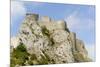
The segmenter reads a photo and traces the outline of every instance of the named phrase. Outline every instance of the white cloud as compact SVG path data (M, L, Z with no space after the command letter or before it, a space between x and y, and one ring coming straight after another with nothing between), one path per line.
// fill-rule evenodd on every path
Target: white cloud
M66 23L67 21L68 28L70 28L72 30L83 30L84 29L89 30L93 29L95 25L94 24L95 21L89 18L80 18L79 16L79 12L78 11L74 11L74 12L70 14L67 18L65 18Z
M11 1L11 23L12 25L14 20L15 21L20 17L26 14L26 10L23 3L19 1Z
M65 21L67 22L69 28L73 28L74 26L76 29L77 25L81 24L79 23L80 21L79 18L76 16L77 15L77 12L76 11L72 13L71 15L66 18ZM76 27L75 26L76 26Z
M85 45L85 46L88 52L89 57L92 58L93 61L95 61L96 57L96 48L94 44L89 44Z

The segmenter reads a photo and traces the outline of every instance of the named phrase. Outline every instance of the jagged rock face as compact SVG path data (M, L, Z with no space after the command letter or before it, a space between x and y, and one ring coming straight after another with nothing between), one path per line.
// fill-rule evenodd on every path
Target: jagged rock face
M83 42L83 41L76 39L76 50L79 52L85 53L87 55L88 54L85 48L85 46Z
M11 45L9 45L13 48L15 48L19 45L20 39L19 41L19 37L12 37L11 40Z
M33 53L36 57L38 59L32 63L34 64L38 64L39 61L40 63L42 58L43 60L43 57L49 59L48 64L55 63L70 63L74 62L89 61L88 59L87 61L88 56L86 55L88 55L84 45L82 41L77 39L76 40L76 36L75 33L73 33L67 30L69 28L65 27L67 26L65 22L63 21L58 21L58 24L56 20L55 22L51 20L51 19L47 17L43 17L42 20L37 20L39 19L37 14L27 14L26 17L21 26L20 29L19 33L17 37L18 37L20 41L19 42L23 43L26 47L27 50L29 54L33 55ZM34 62L37 62L38 63L35 63Z

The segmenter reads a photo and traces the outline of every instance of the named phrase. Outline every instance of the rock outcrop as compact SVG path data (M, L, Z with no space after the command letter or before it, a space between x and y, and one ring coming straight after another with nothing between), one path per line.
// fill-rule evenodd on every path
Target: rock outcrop
M88 53L82 40L80 40L76 38L76 34L75 33L70 31L67 27L67 23L63 20L55 21L50 18L46 16L39 18L39 15L37 14L26 14L26 16L21 26L18 34L14 40L17 42L16 45L11 37L11 46L13 46L15 50L17 45L18 47L19 43L24 43L23 44L25 45L27 52L31 55L33 55L37 58L34 60L32 60L32 63L33 65L38 64L55 64L66 63L83 62L88 62L92 60L88 57ZM30 65L27 62L29 61L25 61L25 65ZM29 55L29 58L27 59L31 60ZM17 40L17 41L15 40L16 38ZM11 52L13 52L12 50Z

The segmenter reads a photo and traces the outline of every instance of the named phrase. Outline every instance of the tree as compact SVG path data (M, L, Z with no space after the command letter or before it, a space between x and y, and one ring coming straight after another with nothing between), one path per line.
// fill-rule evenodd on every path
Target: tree
M18 48L15 48L11 54L11 61L10 59L11 63L11 67L14 67L16 65L25 65L26 60L28 60L28 57L29 55L24 44L22 43L21 42L19 46L16 47Z

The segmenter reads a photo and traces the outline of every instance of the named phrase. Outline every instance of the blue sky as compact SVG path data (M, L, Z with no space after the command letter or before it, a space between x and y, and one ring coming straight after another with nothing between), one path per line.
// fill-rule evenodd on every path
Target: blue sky
M65 20L67 23L68 27L71 31L76 33L77 34L77 38L78 38L84 41L85 45L89 48L86 48L90 51L90 55L92 55L93 60L95 56L93 55L96 53L92 53L95 51L95 47L94 49L95 45L95 6L91 5L82 5L66 4L60 4L41 2L24 1L12 1L11 4L11 35L12 37L17 35L19 29L22 22L25 17L25 14L28 13L35 13L40 15L41 16L48 16L55 20ZM91 52L92 50L93 52Z

